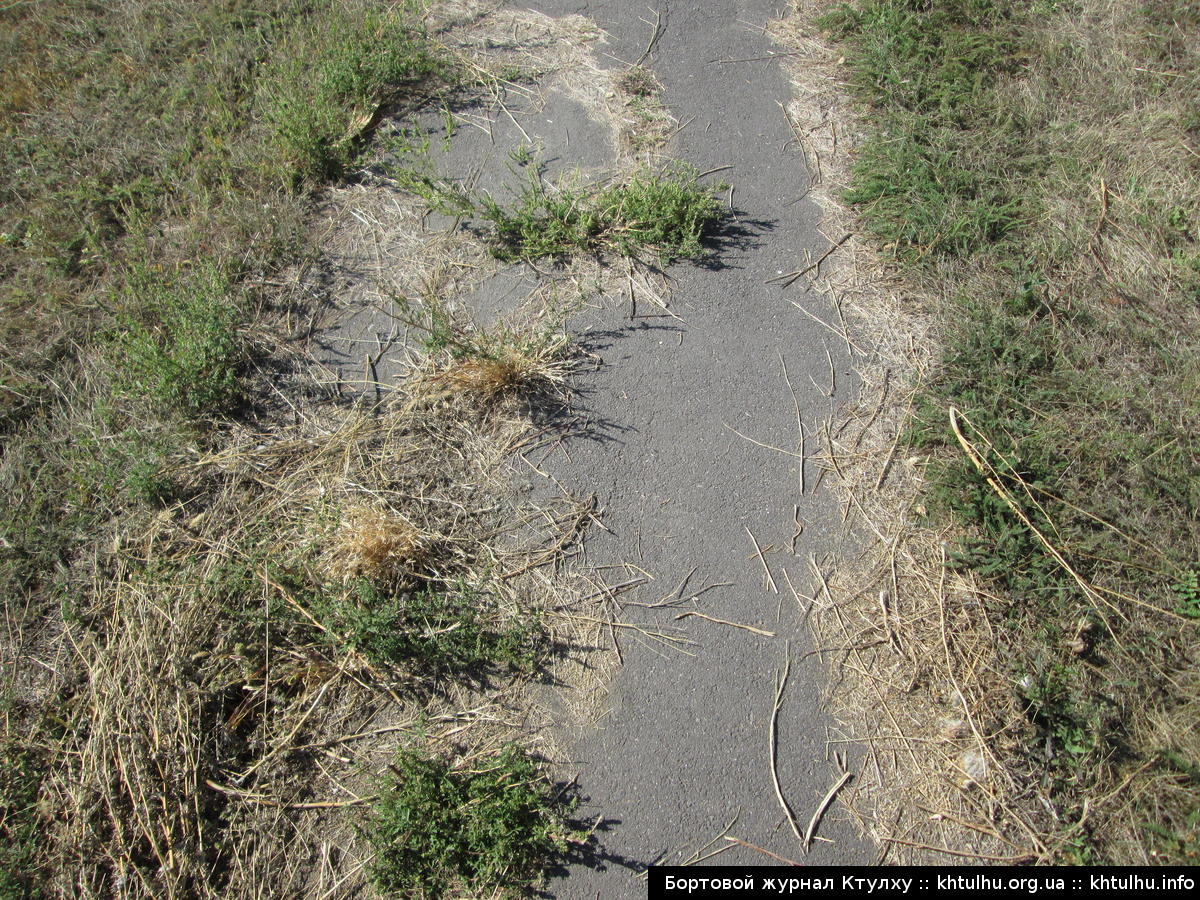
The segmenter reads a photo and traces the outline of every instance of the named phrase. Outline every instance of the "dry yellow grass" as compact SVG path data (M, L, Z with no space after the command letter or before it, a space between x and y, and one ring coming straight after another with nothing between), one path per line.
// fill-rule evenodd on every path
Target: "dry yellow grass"
M516 340L508 333L495 339L484 334L473 338L466 354L448 360L429 374L420 377L416 396L427 401L457 396L477 404L487 405L519 392L530 394L561 393L573 362L566 353L568 347L566 339L562 334L550 334L533 342Z
M385 512L371 506L356 506L347 510L326 555L328 572L336 578L364 578L384 584L395 584L406 580L417 574L430 549L431 538L394 513Z

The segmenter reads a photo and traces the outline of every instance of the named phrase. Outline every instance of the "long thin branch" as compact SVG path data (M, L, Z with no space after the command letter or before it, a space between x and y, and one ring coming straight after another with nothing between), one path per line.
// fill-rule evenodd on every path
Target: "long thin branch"
M785 644L785 662L783 671L778 681L769 728L769 757L770 771L775 792L779 804L784 811L790 825L797 839L803 846L807 846L805 839L801 834L793 813L782 792L777 770L777 722L779 710L781 706L783 693L790 673L790 647Z

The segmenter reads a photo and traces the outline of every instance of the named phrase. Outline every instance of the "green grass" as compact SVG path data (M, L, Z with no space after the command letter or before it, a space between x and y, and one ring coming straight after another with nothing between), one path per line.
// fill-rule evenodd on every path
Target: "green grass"
M1076 822L1090 799L1089 828L1063 831L1047 841L1067 861L1183 861L1170 849L1193 845L1200 794L1155 762L1164 752L1196 764L1200 700L1183 674L1196 647L1196 629L1189 625L1200 546L1200 462L1194 437L1200 429L1200 307L1196 302L1195 258L1200 251L1200 176L1196 167L1200 58L1194 36L1200 17L1195 3L994 3L987 0L860 0L831 7L821 24L840 47L869 126L846 199L914 284L945 302L939 310L947 325L943 357L916 404L911 441L931 454L929 489L935 515L962 527L953 562L983 576L998 596L990 613L1001 624L998 657L1034 729L1027 763L1045 772L1048 799L1064 822ZM947 421L950 407L961 410L965 436L1024 518L1018 516L963 452ZM1059 750L1049 762L1038 748L1048 735ZM1128 777L1121 801L1097 808ZM1086 650L1071 649L1081 626L1087 629Z
M704 255L703 241L726 213L716 196L724 185L700 185L695 168L676 163L657 172L642 169L627 182L603 188L545 185L535 170L513 204L505 206L490 196L473 197L452 182L407 165L393 169L399 182L425 200L433 210L458 216L479 216L492 230L491 247L494 257L508 261L564 258L579 254L616 253L629 256L648 251L657 255L662 262Z
M931 133L922 128L899 123L885 138L867 142L855 160L855 183L844 199L861 207L864 222L900 256L915 260L931 254L967 255L1007 238L1020 224L1024 207L1019 197L1014 196L1007 174L962 166L976 148L956 134Z
M678 164L660 173L640 172L627 183L595 191L587 189L552 189L533 181L512 207L506 209L487 197L483 202L483 215L495 228L494 256L511 261L610 251L630 256L647 249L664 261L703 255L702 238L724 215L715 194L720 188L699 185L695 170Z
M38 794L41 781L40 770L45 761L38 753L11 740L6 736L0 747L0 899L15 900L32 895L39 884L36 871L39 836L44 824L38 809Z
M546 779L531 756L514 744L490 759L457 769L421 750L403 750L396 756L391 783L376 805L367 832L376 854L371 866L373 881L382 891L407 897L438 898L447 895L492 896L498 889L505 897L541 880L548 867L564 854L570 834L561 793Z
M136 298L134 304L145 321L135 321L118 342L119 359L116 367L126 392L189 416L210 415L228 410L237 399L240 383L238 368L245 350L237 332L239 316L236 287L211 265L187 274L177 286L151 282L150 296ZM140 287L132 286L135 297Z
M416 4L410 1L389 9L347 9L320 20L316 27L300 30L285 47L266 86L266 117L274 129L279 147L299 177L321 180L340 177L357 156L364 128L374 119L380 106L401 96L407 86L423 84L448 70L448 62L433 50L416 14Z
M405 590L385 589L360 578L348 591L333 591L315 603L313 608L331 635L357 649L375 664L406 666L428 674L483 676L496 669L531 671L539 655L539 626L534 615L506 613L488 592L460 580L446 588L425 587Z
M446 65L426 37L412 6L309 4L286 0L246 6L212 2L160 4L154 11L131 1L98 6L73 0L50 7L15 4L0 11L6 57L4 105L0 112L0 339L0 430L8 449L5 478L35 491L7 523L2 537L20 551L33 532L69 548L77 526L56 497L78 463L70 451L33 462L22 449L25 445L103 446L108 460L133 460L131 495L158 496L152 471L158 452L125 440L133 431L157 433L156 439L131 442L167 447L206 441L204 422L231 413L243 392L242 378L250 353L243 329L259 299L243 282L289 260L298 248L310 179L335 174L353 161L365 121L378 105L417 95ZM37 589L19 551L17 563L0 563L0 586L21 593ZM103 490L68 503L103 516L114 495ZM298 122L304 114L317 118L326 131ZM311 148L296 143L301 132L316 134Z

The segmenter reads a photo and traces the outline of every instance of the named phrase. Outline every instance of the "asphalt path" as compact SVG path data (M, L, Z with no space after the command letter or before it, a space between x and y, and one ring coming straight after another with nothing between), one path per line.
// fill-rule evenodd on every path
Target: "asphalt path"
M836 735L818 707L825 666L809 648L792 586L810 595L815 581L808 561L836 553L841 520L832 497L817 485L819 469L809 460L801 493L801 458L759 444L795 451L799 444L793 389L811 454L819 445L819 430L854 385L845 343L791 305L794 299L820 320L837 321L827 299L796 284L786 290L766 281L820 255L829 245L816 229L820 211L803 197L808 176L782 110L789 88L763 27L781 9L768 1L710 3L621 0L588 4L542 0L533 7L552 16L581 13L609 34L600 54L614 69L636 62L659 34L644 60L664 85L666 102L683 127L673 141L672 152L703 170L732 166L716 175L733 185L733 214L708 265L673 265L671 305L681 318L622 318L614 305L573 323L604 363L582 385L583 406L597 427L543 463L572 492L597 494L609 533L595 529L586 544L584 565L635 564L655 577L638 599L654 600L690 576L682 595L720 584L680 610L626 606L623 620L684 629L690 656L623 628L618 631L624 663L611 685L610 712L600 722L564 735L589 804L581 814L604 816L597 855L550 883L559 898L640 896L644 889L633 873L649 862L679 863L728 827L728 833L780 855L816 865L865 864L876 858L835 804L819 827L819 839L805 856L775 796L768 750L776 679L790 647L791 677L777 723L777 776L802 828L840 773L831 751L853 747L826 742ZM772 863L762 854L739 847L711 859L709 864ZM696 616L674 618L686 609L776 634L770 637Z

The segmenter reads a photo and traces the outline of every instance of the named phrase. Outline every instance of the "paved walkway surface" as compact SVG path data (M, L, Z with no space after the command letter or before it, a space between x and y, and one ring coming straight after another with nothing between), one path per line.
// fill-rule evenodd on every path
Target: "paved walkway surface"
M801 494L800 458L760 447L748 439L788 450L798 447L797 402L811 451L819 447L818 431L854 384L843 342L792 306L792 298L828 322L836 315L822 297L763 283L803 265L806 248L814 259L828 246L816 229L819 209L802 199L808 176L782 110L789 89L763 26L780 11L773 3L618 0L589 4L543 0L535 8L554 16L580 12L609 33L601 61L621 68L641 58L657 26L659 36L644 62L664 84L667 105L682 124L672 151L703 171L725 165L736 217L714 266L672 266L671 306L681 318L621 319L614 306L571 322L604 363L584 384L584 404L605 440L578 439L542 464L576 494L597 493L610 534L594 530L585 549L587 565L632 563L654 575L653 590L643 588L637 599L653 601L690 576L681 596L718 584L686 607L656 610L628 605L621 616L653 627L679 627L694 644L686 655L621 628L624 664L613 682L609 715L567 738L592 815L605 816L601 857L550 883L550 891L560 898L641 896L643 882L630 880L640 865L681 862L723 831L781 855L818 865L870 863L876 857L834 806L819 830L822 839L804 856L777 800L769 766L769 733L776 683L788 643L794 664L778 720L778 777L802 829L840 772L826 743L831 723L817 710L824 665L809 649L791 585L807 595L814 581L808 561L834 551L840 520L831 496L814 486L820 472L810 460ZM711 864L771 863L760 853L738 848L711 859ZM695 616L675 620L686 609L777 634L771 638ZM767 582L755 543L761 548L776 590Z

